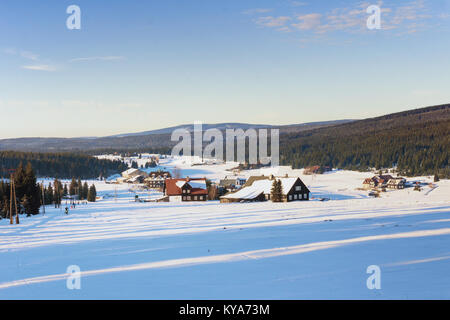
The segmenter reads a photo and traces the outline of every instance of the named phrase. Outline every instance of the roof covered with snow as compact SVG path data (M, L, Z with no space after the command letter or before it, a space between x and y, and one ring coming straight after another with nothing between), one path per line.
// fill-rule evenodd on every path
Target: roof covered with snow
M260 195L261 193L266 194L271 194L272 185L274 180L265 179L263 180L258 180L253 182L252 185L245 187L234 193L230 193L222 197L228 199L253 199ZM276 179L281 181L282 186L283 190L283 195L289 192L299 178L295 177L290 178L282 178Z

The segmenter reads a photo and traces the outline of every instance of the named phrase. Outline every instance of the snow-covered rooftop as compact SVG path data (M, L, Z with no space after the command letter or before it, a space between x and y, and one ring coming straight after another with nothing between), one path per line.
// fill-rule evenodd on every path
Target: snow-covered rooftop
M245 187L234 193L223 196L223 198L230 199L252 199L256 197L262 193L265 194L271 194L272 185L274 180L266 179L264 180L260 180L253 182L252 186ZM298 178L292 178L279 178L282 184L283 192L284 194L289 191L290 191L293 186Z

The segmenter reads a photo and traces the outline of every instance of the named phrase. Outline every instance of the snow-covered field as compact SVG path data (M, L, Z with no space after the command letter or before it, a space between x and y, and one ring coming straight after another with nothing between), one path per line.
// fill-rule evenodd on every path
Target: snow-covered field
M114 185L96 182L98 193L103 199L97 202L78 206L66 216L62 210L48 207L46 214L28 218L21 217L21 225L9 225L7 220L0 220L0 299L267 299L450 299L450 180L439 181L435 190L425 186L421 192L408 189L383 193L381 198L369 198L366 191L356 190L370 173L335 171L322 175L301 177L310 188L314 199L308 202L221 204L215 201L203 203L133 203L134 195L126 185ZM186 159L169 159L160 165L168 168L179 167L184 175L221 179L234 164L190 166ZM78 265L82 273L80 290L69 290L66 285L67 266ZM368 290L366 267L377 264L381 270L381 290ZM431 181L427 176L412 180ZM325 196L331 201L318 201ZM248 175L258 172L244 172Z

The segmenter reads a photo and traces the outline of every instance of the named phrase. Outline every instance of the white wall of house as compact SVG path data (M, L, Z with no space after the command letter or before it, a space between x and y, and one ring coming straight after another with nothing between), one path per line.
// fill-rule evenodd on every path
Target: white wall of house
M180 196L170 196L169 199L170 202L182 202L182 197Z

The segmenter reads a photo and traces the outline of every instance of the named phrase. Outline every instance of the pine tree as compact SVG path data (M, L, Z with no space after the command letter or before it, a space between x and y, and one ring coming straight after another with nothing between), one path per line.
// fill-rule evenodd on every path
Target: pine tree
M96 195L97 195L95 186L94 184L89 188L87 200L90 202L95 202L96 200Z
M77 190L78 198L79 200L83 200L83 187L82 183L80 179L78 179L77 186Z
M31 163L28 163L25 170L25 180L24 180L26 188L25 187L27 199L29 203L27 208L24 206L26 214L30 214L35 215L39 214L39 210L41 205L41 192L39 186L36 181L36 177L33 169Z
M52 204L54 200L53 198L54 194L53 189L51 183L50 183L46 190L45 195L45 203L48 204Z
M25 194L22 198L20 202L21 206L25 209L24 210L27 214L27 216L30 216L31 206L29 197Z
M437 173L434 175L434 182L439 182L440 180L440 179Z
M62 200L63 192L62 183L57 179L55 179L54 182L54 194L53 198L54 200L55 208L59 208L61 204Z
M272 202L281 202L282 200L282 187L281 180L274 179L273 184L272 182L271 197Z
M86 199L88 198L89 188L87 182L85 182L82 189L83 190L82 194L83 192L83 199L87 200Z
M77 182L74 177L73 177L70 184L69 189L69 195L71 195L72 196L77 194Z

